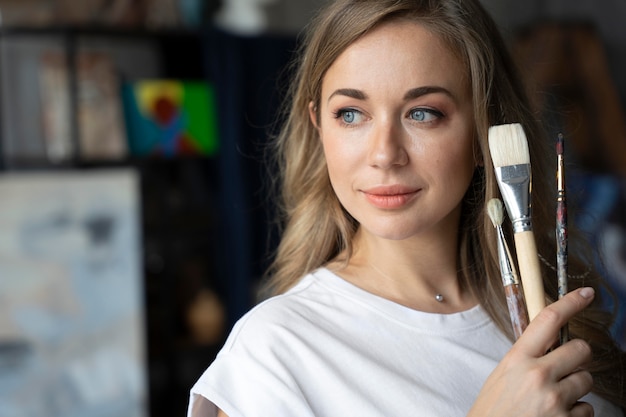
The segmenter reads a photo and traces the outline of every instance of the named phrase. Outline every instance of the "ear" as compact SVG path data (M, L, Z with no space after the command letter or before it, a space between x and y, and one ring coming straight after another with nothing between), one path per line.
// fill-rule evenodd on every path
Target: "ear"
M310 120L314 127L319 130L318 119L317 107L313 101L310 101L309 105L308 107Z

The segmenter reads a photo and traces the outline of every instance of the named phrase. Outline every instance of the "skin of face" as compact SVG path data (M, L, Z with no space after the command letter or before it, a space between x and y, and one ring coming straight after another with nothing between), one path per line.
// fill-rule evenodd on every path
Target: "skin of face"
M476 164L473 154L474 129L472 103L468 81L460 61L440 39L422 25L406 21L393 21L382 25L360 38L346 49L329 68L323 80L318 123L313 105L310 106L311 119L316 124L323 147L332 186L342 205L360 223L360 232L379 238L395 240L416 239L431 239L435 236L457 236L461 201L469 185Z

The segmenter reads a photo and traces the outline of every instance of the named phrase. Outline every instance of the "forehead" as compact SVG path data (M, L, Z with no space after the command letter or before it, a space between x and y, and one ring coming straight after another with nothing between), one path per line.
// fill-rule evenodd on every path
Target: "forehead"
M407 88L422 85L441 85L447 88L467 89L468 85L465 66L450 46L437 34L422 24L404 20L394 20L380 25L358 39L344 50L328 69L323 81L323 87L335 83L370 84L374 83L379 87L396 84L408 83ZM358 84L353 87L359 88Z

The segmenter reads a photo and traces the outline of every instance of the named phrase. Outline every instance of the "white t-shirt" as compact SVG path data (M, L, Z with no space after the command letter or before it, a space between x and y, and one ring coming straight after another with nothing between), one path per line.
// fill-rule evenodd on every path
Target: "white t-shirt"
M413 310L367 292L349 283L326 269L320 269L304 278L288 292L265 301L257 306L237 322L219 355L192 388L187 417L214 417L218 407L231 417L303 417L307 416L324 417L402 417L443 417L466 416L485 380L512 344L498 329L480 306L456 314L433 314ZM617 417L622 415L618 408L594 395L586 399L593 403L597 417Z

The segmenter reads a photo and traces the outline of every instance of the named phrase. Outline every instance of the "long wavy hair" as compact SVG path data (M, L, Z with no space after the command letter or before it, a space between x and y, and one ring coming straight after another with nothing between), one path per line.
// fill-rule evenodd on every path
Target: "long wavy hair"
M464 198L459 234L458 261L461 272L460 284L474 294L497 325L512 339L512 333L498 265L495 230L485 212L485 203L499 194L488 145L489 126L505 123L522 123L528 139L533 175L532 200L533 226L540 255L547 260L556 258L554 200L554 163L550 163L554 151L536 112L531 108L526 92L505 44L494 22L477 0L338 0L330 3L308 26L291 69L293 74L282 115L282 128L276 138L274 150L280 206L281 239L272 264L267 272L269 293L276 294L286 291L304 275L341 256L348 260L352 252L352 239L359 225L341 206L331 186L322 147L316 130L309 117L309 102L319 105L323 79L328 69L342 52L355 41L382 23L400 19L417 22L441 37L459 58L471 84L476 142L475 156L480 163ZM594 374L595 392L626 408L624 381L625 367L624 356L610 336L611 317L600 309L596 303L570 322L570 335L589 340L595 356L591 369ZM576 242L584 243L584 239L574 240L570 235L570 271L587 271L585 279L572 282L571 286L591 285L597 288L604 283L597 274L587 269L593 260L575 257L587 252L575 248ZM548 303L558 298L555 273L546 261L542 266ZM505 225L508 238L512 240L511 225Z

